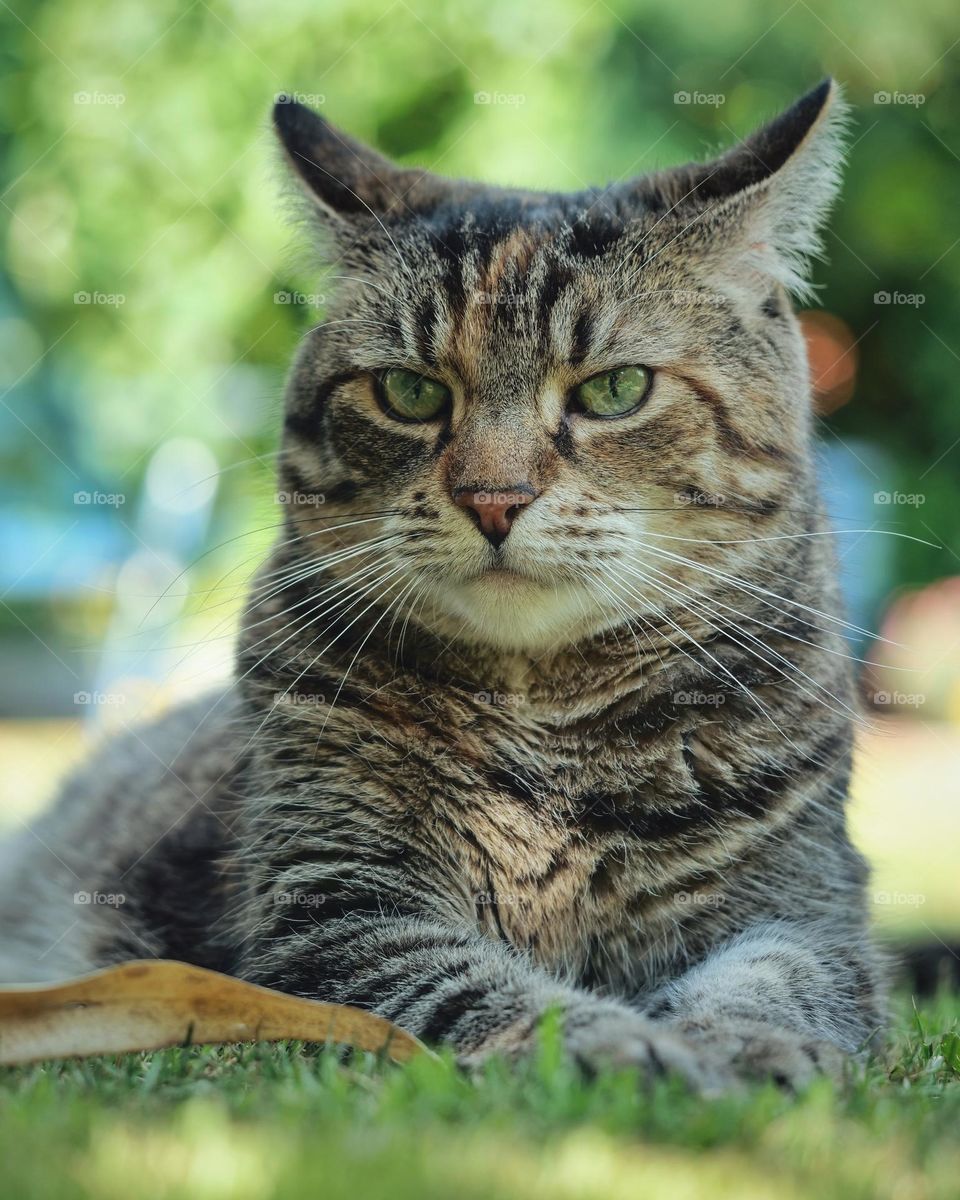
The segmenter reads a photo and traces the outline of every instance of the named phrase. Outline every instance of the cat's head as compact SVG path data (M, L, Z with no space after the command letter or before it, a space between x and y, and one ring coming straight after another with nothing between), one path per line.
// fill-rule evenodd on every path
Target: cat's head
M504 189L395 166L297 103L278 103L274 119L283 149L309 200L329 270L326 315L301 347L288 387L280 486L289 503L289 540L303 559L326 559L358 604L390 605L444 634L535 653L619 625L627 613L660 619L728 573L742 576L776 564L775 534L805 527L809 519L809 383L804 345L788 294L805 293L807 261L818 248L818 228L837 188L842 103L831 80L720 158L572 194Z

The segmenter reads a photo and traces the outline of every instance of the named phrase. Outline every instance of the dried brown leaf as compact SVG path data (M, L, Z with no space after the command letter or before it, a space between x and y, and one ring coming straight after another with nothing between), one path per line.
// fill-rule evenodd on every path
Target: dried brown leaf
M383 1053L399 1063L427 1050L416 1038L380 1017L358 1009L294 997L195 966L168 960L133 961L61 983L0 988L0 1064L24 1063L44 1059L142 1051L193 1043L215 1044L293 1039L311 1042L331 1042Z

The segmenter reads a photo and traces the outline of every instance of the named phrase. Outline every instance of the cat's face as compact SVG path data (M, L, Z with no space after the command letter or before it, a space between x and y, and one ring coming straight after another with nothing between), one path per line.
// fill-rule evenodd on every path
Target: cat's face
M352 546L329 566L365 603L390 604L443 634L536 653L623 623L627 613L662 625L725 574L750 575L771 555L757 539L802 526L803 516L792 502L807 475L809 408L806 359L786 291L798 286L798 257L810 250L836 163L835 92L824 86L724 159L593 192L564 196L499 191L394 168L295 105L278 106L278 128L331 233L334 293L323 323L307 337L290 381L281 481L304 559Z

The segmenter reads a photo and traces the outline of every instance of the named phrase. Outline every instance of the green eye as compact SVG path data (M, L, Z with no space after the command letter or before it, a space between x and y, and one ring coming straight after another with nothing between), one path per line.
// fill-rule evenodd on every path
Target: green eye
M437 417L449 401L450 391L444 384L406 369L394 368L385 372L381 379L382 392L387 412L397 419L405 421L428 421Z
M595 376L575 388L574 396L586 413L599 418L613 418L623 416L637 408L646 397L652 378L652 372L641 366L621 368Z

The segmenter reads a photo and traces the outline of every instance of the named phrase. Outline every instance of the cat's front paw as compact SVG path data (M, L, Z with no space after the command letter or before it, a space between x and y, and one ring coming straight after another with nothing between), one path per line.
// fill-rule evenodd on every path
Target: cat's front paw
M715 1062L718 1071L744 1081L771 1081L792 1091L800 1091L822 1075L839 1082L843 1079L848 1056L833 1043L757 1022L718 1019L714 1021L694 1020L671 1022L669 1027L686 1042L702 1047L703 1053Z
M636 1069L647 1079L669 1074L681 1077L692 1088L702 1094L719 1094L736 1085L735 1077L722 1069L712 1055L674 1029L645 1017L624 1005L613 1002L599 1002L569 1009L563 1015L563 1045L569 1059L588 1076L609 1069ZM496 1057L517 1061L533 1057L540 1043L539 1022L531 1020L514 1025L489 1038L478 1048L460 1056L461 1065L475 1070L489 1059Z
M724 1071L722 1065L693 1040L659 1022L653 1021L629 1010L616 1010L597 1016L587 1015L584 1020L574 1013L565 1029L566 1047L572 1059L588 1074L603 1069L637 1068L647 1077L670 1075L679 1076L693 1089L702 1094L719 1094L736 1085L733 1075Z
M569 1058L588 1076L606 1069L636 1069L647 1079L670 1074L681 1078L700 1095L719 1095L740 1089L745 1083L770 1081L795 1092L803 1089L821 1074L838 1081L843 1078L847 1056L834 1044L759 1022L718 1019L659 1020L647 1017L616 1001L599 1000L568 1008L563 1015L563 1044ZM539 1021L530 1019L512 1024L487 1038L481 1046L460 1055L461 1065L474 1070L494 1056L516 1062L534 1056L540 1043Z

